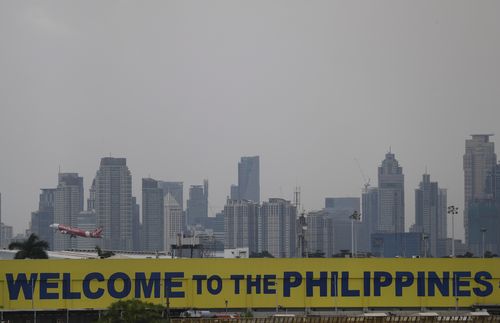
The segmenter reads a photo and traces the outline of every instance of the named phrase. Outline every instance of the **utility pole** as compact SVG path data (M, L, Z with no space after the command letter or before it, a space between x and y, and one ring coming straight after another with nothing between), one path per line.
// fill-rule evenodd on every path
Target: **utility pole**
M454 259L455 255L455 251L454 226L454 218L457 213L458 215L458 212L459 208L454 206L455 205L450 205L452 206L448 206L448 210L447 212L452 218L452 256Z

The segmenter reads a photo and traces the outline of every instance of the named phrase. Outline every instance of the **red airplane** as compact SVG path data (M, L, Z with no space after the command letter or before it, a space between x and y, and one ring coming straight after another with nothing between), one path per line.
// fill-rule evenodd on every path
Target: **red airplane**
M86 238L102 238L102 228L96 228L95 230L91 231L85 231L79 228L75 228L68 226L60 224L55 223L48 226L59 231L60 233L65 234L69 234L71 239L72 238L76 238L78 236Z

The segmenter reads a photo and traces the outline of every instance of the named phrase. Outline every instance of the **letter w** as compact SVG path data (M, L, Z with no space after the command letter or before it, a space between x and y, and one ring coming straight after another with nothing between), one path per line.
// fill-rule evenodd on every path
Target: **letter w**
M33 299L33 294L38 274L34 273L30 274L29 282L25 273L18 274L15 280L12 273L6 273L6 277L9 293L9 300L18 300L20 291L22 289L24 295L24 299L29 300Z

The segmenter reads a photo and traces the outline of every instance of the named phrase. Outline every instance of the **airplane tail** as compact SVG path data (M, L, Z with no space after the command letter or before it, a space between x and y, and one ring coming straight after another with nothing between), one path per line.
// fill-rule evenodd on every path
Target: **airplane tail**
M101 228L97 228L93 231L93 235L96 237L101 237L102 235L102 233L103 229Z

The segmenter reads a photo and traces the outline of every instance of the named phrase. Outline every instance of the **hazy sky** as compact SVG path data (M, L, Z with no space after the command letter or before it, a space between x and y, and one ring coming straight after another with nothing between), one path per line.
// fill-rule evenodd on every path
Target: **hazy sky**
M37 209L39 188L56 187L59 164L63 172L79 172L84 178L86 196L102 156L126 157L133 176L133 193L141 200L141 178L151 175L155 179L184 181L186 187L210 179L210 213L222 210L230 185L237 182L237 163L241 156L261 155L261 199L280 196L292 200L294 186L301 185L303 206L308 210L323 208L324 197L359 196L364 183L355 161L356 157L373 185L377 185L377 168L391 145L405 172L406 226L414 223L414 192L427 165L431 178L448 190L448 202L463 207L463 180L462 159L466 138L473 133L497 133L493 140L500 142L500 1L487 1L111 1L0 1L0 191L2 195L2 221L20 231L27 228L31 212ZM458 234L463 235L461 215L456 224Z

